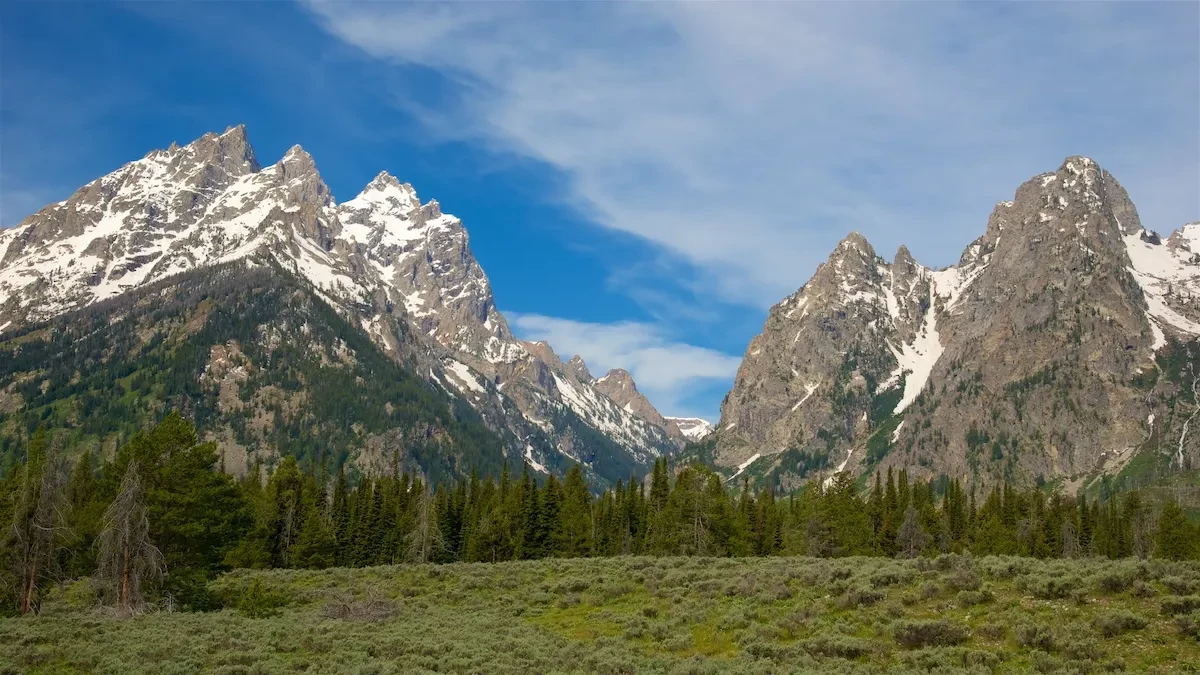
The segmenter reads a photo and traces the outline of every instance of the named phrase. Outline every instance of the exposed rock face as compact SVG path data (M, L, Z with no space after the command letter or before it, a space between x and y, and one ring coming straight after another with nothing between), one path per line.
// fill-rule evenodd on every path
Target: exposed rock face
M687 440L677 425L662 416L642 393L638 390L630 373L623 369L613 369L594 382L596 389L618 404L626 411L665 431L681 445Z
M984 235L968 246L957 265L941 270L925 269L902 247L889 264L859 234L848 235L804 287L771 309L762 333L751 341L734 386L723 403L715 457L729 471L760 455L761 471L796 465L798 456L825 475L840 469L860 472L895 465L929 476L944 474L987 483L1004 478L1069 477L1119 469L1148 438L1155 420L1171 420L1165 401L1172 395L1166 383L1148 392L1145 383L1167 338L1200 335L1194 291L1200 281L1200 257L1194 254L1200 227L1187 225L1163 242L1142 229L1132 202L1114 178L1086 157L1070 157L1056 172L1040 175L1020 186L1013 200L996 205ZM787 480L803 479L805 471L792 471Z
M275 264L309 281L322 296L393 355L472 404L507 441L511 455L554 470L573 460L585 462L599 477L615 479L644 468L655 456L677 448L677 438L647 402L634 413L597 391L581 359L564 365L548 346L536 346L516 339L496 307L488 279L471 252L467 233L460 220L442 212L437 201L421 202L412 186L382 172L353 199L338 205L320 176L312 157L296 145L275 165L260 167L241 125L220 135L208 134L186 146L157 151L81 188L70 199L43 209L0 235L0 329L43 320L183 271L243 258Z
M583 359L580 355L576 354L566 363L566 369L582 382L591 383L594 379L588 369Z

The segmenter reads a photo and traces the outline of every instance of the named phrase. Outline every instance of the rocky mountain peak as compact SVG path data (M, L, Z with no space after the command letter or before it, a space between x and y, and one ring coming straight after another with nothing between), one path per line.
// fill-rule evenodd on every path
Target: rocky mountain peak
M831 260L856 258L872 262L876 256L875 250L864 235L856 231L852 231L841 240L830 257Z
M606 383L610 388L631 389L636 391L636 385L631 374L626 369L617 368L610 370L603 376L597 380L597 383Z
M565 364L566 369L582 382L590 383L594 380L583 359L580 355L576 354Z
M390 188L399 188L406 187L411 190L411 185L403 184L395 177L385 170L379 173L372 181L367 184L366 189L377 190L381 191Z
M616 368L609 371L603 376L595 380L593 384L595 388L618 405L626 412L662 430L681 446L686 442L687 438L675 423L663 417L651 403L638 389L631 374L626 369Z
M297 144L272 166L261 170L242 125L150 154L86 185L64 202L48 206L10 230L0 231L0 329L52 317L183 272L248 258L271 258L279 267L307 281L339 314L355 322L390 355L415 365L421 376L470 403L510 444L509 451L560 469L568 459L583 462L612 481L678 445L680 436L630 384L620 389L641 397L617 403L595 388L585 364L577 357L566 367L545 343L522 343L513 336L496 306L489 281L470 249L468 233L459 219L443 212L436 199L422 205L413 187L382 171L354 199L336 205L310 154Z
M188 145L181 148L173 144L177 151L168 150L173 159L177 159L177 164L192 164L217 166L235 176L256 172L261 168L249 140L244 124L226 128L223 134L207 133Z
M312 156L301 146L297 144L292 146L281 159L277 166L282 169L285 180L292 180L316 172L316 163Z
M1153 398L1129 383L1158 368L1155 353L1166 345L1168 333L1187 338L1200 332L1200 226L1183 228L1165 239L1142 230L1135 208L1116 179L1090 158L1078 155L1065 158L1056 171L1040 174L1020 185L1011 200L996 203L983 235L965 249L957 264L940 270L923 267L901 246L891 264L878 260L862 236L849 234L801 289L772 309L761 334L751 340L733 387L723 403L715 456L731 470L757 461L760 472L796 463L775 458L788 453L830 453L829 471L923 466L949 475L987 482L1004 475L1047 476L1082 475L1099 467L1118 468L1149 435L1146 419L1164 419ZM1006 439L1007 445L992 443L987 457L976 447L983 436Z

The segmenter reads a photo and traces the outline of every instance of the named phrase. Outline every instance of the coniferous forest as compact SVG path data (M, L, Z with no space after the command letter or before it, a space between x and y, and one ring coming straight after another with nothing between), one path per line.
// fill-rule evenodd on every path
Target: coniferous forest
M647 478L631 477L596 495L576 466L562 480L521 467L432 485L399 469L381 476L350 475L287 457L270 471L258 464L239 479L222 471L214 443L200 443L192 425L174 413L100 461L89 452L73 454L44 431L35 432L23 458L0 484L5 529L3 583L7 595L0 637L17 648L0 655L0 672L197 672L343 672L347 662L379 665L373 672L840 672L1086 672L1127 669L1169 672L1179 659L1200 659L1200 572L1197 528L1173 500L1158 505L1136 491L1075 499L1034 487L998 486L979 496L954 481L912 482L904 472L878 474L865 488L843 473L788 494L727 484L703 465L672 466L661 458Z
M193 426L174 413L148 432L136 435L103 465L85 452L70 467L43 432L36 433L24 461L2 483L7 556L6 586L14 590L11 612L34 613L48 587L65 579L94 577L100 590L130 609L164 598L184 609L217 608L206 582L232 568L315 569L420 563L485 562L611 556L691 556L934 557L941 554L1012 555L1040 558L1153 558L1188 561L1200 557L1200 534L1175 502L1151 505L1136 491L1093 500L1003 485L981 495L967 494L957 481L911 482L905 472L877 474L869 490L862 491L849 474L839 474L787 495L729 486L702 464L674 467L660 458L646 480L633 476L596 496L576 466L563 479L505 466L500 475L429 484L398 470L389 475L348 477L344 468L334 473L286 458L267 476L259 464L238 480L220 470L215 444L200 444Z

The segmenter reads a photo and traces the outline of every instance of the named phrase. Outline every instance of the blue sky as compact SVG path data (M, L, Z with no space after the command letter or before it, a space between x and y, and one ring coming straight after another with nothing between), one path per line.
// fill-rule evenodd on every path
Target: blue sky
M1009 198L1019 183L1077 153L1092 156L1126 185L1146 227L1164 232L1200 217L1200 6L1196 3L546 3L41 3L17 1L0 5L0 223L6 226L147 151L244 122L261 161L271 164L296 142L308 149L339 200L348 199L384 168L463 219L502 308L521 337L548 340L564 357L579 351L595 371L625 366L664 414L715 416L747 343L760 328L768 307L803 284L847 230L860 230L887 259L903 243L926 265L949 265L983 229L994 202Z

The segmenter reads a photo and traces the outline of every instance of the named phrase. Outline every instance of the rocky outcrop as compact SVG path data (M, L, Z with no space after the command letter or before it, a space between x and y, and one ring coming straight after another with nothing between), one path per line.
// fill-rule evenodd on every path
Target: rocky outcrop
M595 388L622 407L625 411L638 417L661 429L678 442L681 447L687 440L677 425L662 416L642 393L638 390L631 374L623 369L613 369L594 382Z

